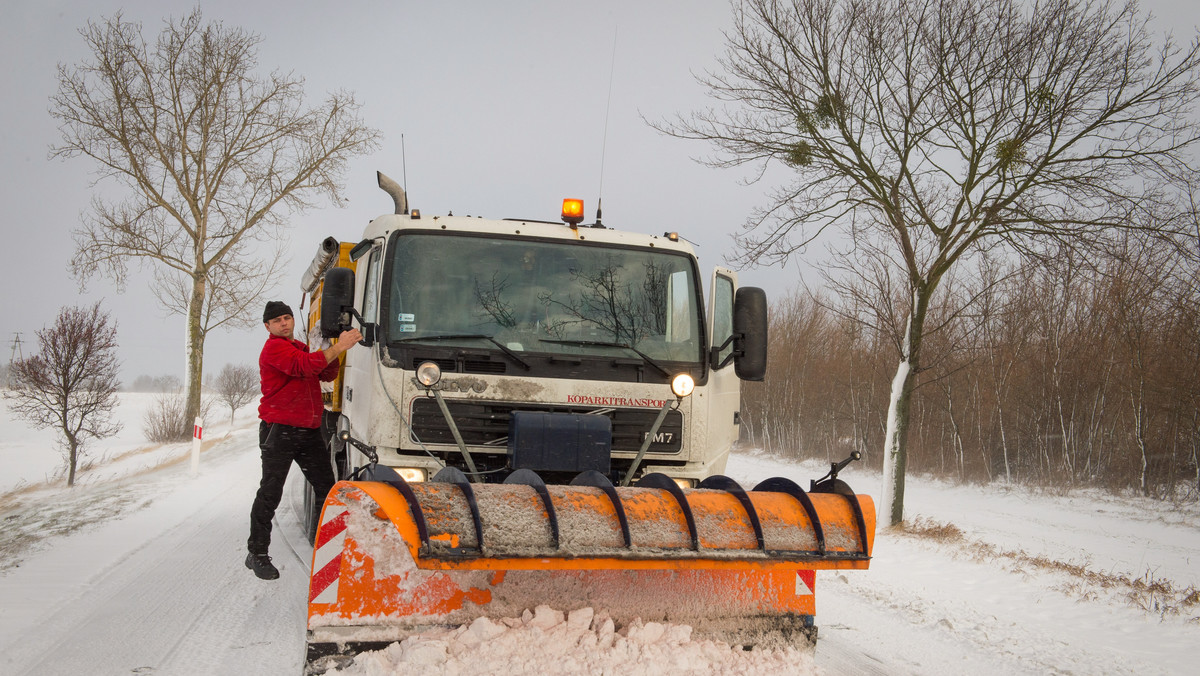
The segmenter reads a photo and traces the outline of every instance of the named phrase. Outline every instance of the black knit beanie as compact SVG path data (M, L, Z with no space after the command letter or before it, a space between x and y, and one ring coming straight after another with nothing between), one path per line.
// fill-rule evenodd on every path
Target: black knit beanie
M275 318L285 315L293 315L292 309L288 305L281 301L268 301L265 308L263 316L263 322L266 323Z

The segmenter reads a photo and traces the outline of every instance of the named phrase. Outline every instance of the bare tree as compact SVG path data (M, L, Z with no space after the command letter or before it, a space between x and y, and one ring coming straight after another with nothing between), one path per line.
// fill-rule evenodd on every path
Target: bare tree
M193 439L195 418L186 418L186 398L180 389L162 391L146 410L143 416L143 431L147 440L159 444L171 444ZM202 402L197 417L203 420L209 419L209 413L213 401L206 397Z
M226 364L218 376L215 385L219 400L231 408L231 426L233 423L237 409L249 403L259 391L260 383L258 369L251 365L240 365Z
M958 481L1004 480L1060 489L1083 485L1142 494L1161 499L1196 500L1200 419L1199 266L1176 260L1178 248L1171 242L1130 233L1118 248L1089 252L1088 260L1066 248L1057 259L1029 259L1001 266L983 255L970 284L943 282L929 322L942 327L927 336L923 382L913 393L908 468ZM785 456L827 459L882 435L887 393L876 388L894 366L895 334L888 318L864 304L880 294L862 287L869 277L861 276L856 287L837 290L848 294L862 292L863 307L825 302L821 295L783 296L772 303L770 339L778 357L763 382L744 389L742 411L745 440ZM865 463L880 468L877 453L864 452ZM886 288L886 281L875 279L876 288Z
M591 269L571 271L571 277L579 291L577 295L545 292L539 294L539 304L562 312L563 318L550 323L548 330L551 334L561 336L570 326L593 325L600 328L615 342L636 346L646 335L666 332L666 305L656 304L655 300L666 297L668 271L651 261L643 262L640 277L609 256Z
M168 308L186 316L186 420L194 417L200 406L205 331L253 315L261 291L273 281L276 257L266 262L253 258L253 241L275 238L289 215L312 206L323 197L340 204L340 177L349 159L376 148L380 133L360 122L356 100L347 92L334 93L318 106L306 107L302 80L290 73L256 74L258 36L216 22L205 24L198 8L184 18L168 20L155 42L147 42L138 23L125 21L120 14L88 24L81 32L92 57L74 66L60 65L51 112L59 120L62 142L51 149L51 157L85 156L96 162L97 182L106 181L125 187L128 197L116 203L95 197L91 211L77 231L72 270L83 281L102 273L123 286L130 261L155 266Z
M215 329L253 328L259 326L263 294L274 287L280 278L286 261L283 242L276 242L274 253L263 259L258 259L248 253L244 245L230 251L209 269L202 312L199 319L200 344ZM155 270L153 292L167 313L187 316L192 290L192 279L176 270L161 267Z
M131 385L129 386L129 390L133 392L156 392L160 393L173 392L179 392L182 388L182 384L177 376L170 374L158 376L151 376L147 374L143 374L136 377Z
M879 511L891 525L901 521L912 395L923 366L922 351L931 300L947 273L964 257L998 246L1031 253L1046 241L1081 242L1139 223L1180 224L1172 214L1172 188L1189 175L1188 156L1199 139L1192 109L1197 99L1200 40L1181 46L1168 37L1157 43L1134 2L1118 5L1077 0L881 0L745 0L737 4L720 71L700 79L726 107L700 112L660 128L673 135L712 142L723 154L711 161L716 167L781 162L795 171L796 182L775 192L772 204L753 216L738 239L741 262L775 262L799 252L827 228L892 251L907 288L898 366L894 374L884 445L884 485Z
M58 431L67 467L67 485L73 487L85 440L109 437L120 430L121 425L110 418L117 401L119 362L116 355L116 325L97 303L89 308L72 307L61 310L53 326L38 331L39 351L34 356L11 363L12 387L2 392L13 412L39 429L54 428Z

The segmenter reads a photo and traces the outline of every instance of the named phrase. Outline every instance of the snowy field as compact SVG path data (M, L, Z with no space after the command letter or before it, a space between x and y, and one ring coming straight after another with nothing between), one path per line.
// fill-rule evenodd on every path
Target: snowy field
M563 614L557 608L532 608L522 617L427 633L359 658L346 674L1010 674L1192 674L1200 654L1200 509L1089 492L1055 495L1012 488L956 486L910 477L906 501L912 529L879 532L869 571L818 572L816 588L820 639L815 649L745 650L692 637L689 627L649 623L614 627L599 608ZM72 490L53 480L58 459L50 433L29 431L4 413L0 420L0 519L0 674L299 674L303 665L305 608L310 551L296 527L293 489L278 516L272 553L282 578L260 582L243 565L249 506L259 477L252 406L240 412L231 430L226 411L207 428L199 476L188 474L189 444L154 447L141 438L141 417L154 395L122 395L122 435L93 445L94 464ZM803 485L826 469L818 463L792 464L748 453L732 458L728 473L746 486L773 474L788 476ZM842 475L860 492L877 494L880 479L854 466Z
M177 458L179 448L163 448L145 440L143 418L161 395L156 393L132 393L122 392L117 394L120 404L115 417L123 426L115 436L99 441L87 440L76 481L83 484L102 482L154 467ZM53 429L34 430L10 413L7 400L0 400L0 494L56 482L65 482L65 460L56 443L58 437ZM210 420L205 423L205 438L228 433L230 424L229 408L214 404L210 408ZM256 399L254 404L241 408L234 420L244 423L256 417Z

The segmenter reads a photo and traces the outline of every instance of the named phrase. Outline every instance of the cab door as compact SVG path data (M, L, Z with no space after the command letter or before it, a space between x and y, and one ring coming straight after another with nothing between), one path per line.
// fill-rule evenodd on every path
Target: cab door
M381 337L376 330L375 335L367 336L371 346L367 348L357 346L349 351L346 356L341 405L343 413L352 421L364 422L369 420L378 348L375 344ZM357 260L355 286L355 307L361 309L362 318L366 323L378 326L379 318L379 288L383 256L383 243L378 241L365 257ZM377 443L371 434L372 430L353 427L352 432L354 437L373 444ZM363 327L364 336L369 332Z
M733 361L729 357L733 350L733 324L734 300L738 284L736 272L727 268L716 267L710 285L708 334L710 338L708 351L709 373L705 393L707 400L708 448L705 455L711 459L728 452L739 436L740 404L740 380L735 372ZM723 471L723 460L717 470Z

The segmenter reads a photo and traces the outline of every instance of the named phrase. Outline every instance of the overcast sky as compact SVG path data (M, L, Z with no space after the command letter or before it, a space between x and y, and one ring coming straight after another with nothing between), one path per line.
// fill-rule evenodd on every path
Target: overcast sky
M709 102L692 75L713 66L731 20L727 0L356 2L296 1L284 4L224 0L200 2L206 20L219 20L261 35L260 71L280 69L303 76L312 102L339 88L353 91L361 103L364 121L385 134L381 150L353 162L345 176L347 202L343 208L323 207L298 216L289 232L289 271L273 295L299 310L299 279L325 235L355 242L369 219L392 210L392 202L375 184L376 169L402 179L401 134L404 138L410 204L424 213L556 219L562 197L583 197L590 219L603 184L604 223L612 227L651 234L675 229L696 245L705 272L733 251L729 233L737 229L772 184L743 185L744 172L709 169L693 160L710 152L705 145L663 137L641 119L660 120L701 108ZM90 202L92 164L88 159L48 160L47 149L61 138L48 111L58 63L74 64L88 56L77 30L87 21L122 10L126 18L141 21L151 41L168 15L185 15L195 3L173 0L118 2L107 0L2 2L0 92L0 201L7 290L0 295L0 362L8 362L15 332L21 332L25 356L36 348L34 331L52 322L60 307L101 300L118 322L125 383L142 374L183 376L183 318L166 315L150 291L151 271L133 272L126 292L118 294L107 279L93 279L82 294L67 267L74 249L71 234ZM227 363L255 363L266 333L260 330L211 334L206 345L205 374L215 374ZM772 299L795 287L800 278L816 279L801 260L787 267L742 272L742 283L764 286ZM1198 18L1191 0L1158 0L1144 4L1179 34L1189 35Z

